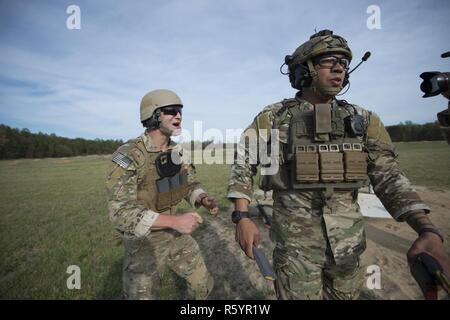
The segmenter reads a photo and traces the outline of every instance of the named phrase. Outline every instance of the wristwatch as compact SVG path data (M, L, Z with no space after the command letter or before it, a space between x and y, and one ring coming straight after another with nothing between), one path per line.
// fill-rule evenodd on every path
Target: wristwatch
M248 212L245 212L236 210L232 212L231 219L233 223L238 224L241 219L244 218L250 218L250 217Z

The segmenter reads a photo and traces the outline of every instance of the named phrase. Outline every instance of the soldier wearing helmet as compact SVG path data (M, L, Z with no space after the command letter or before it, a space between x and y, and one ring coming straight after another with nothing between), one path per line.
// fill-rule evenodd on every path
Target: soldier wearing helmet
M421 200L398 165L398 155L380 118L373 112L343 100L339 100L335 97L349 81L348 67L353 55L346 40L329 30L324 30L315 34L285 59L292 87L298 90L294 98L271 104L262 110L243 134L239 150L243 150L236 158L244 161L237 161L232 165L228 197L235 205L231 220L236 224L236 239L247 256L253 258L252 245L259 245L259 231L248 215L248 207L253 195L253 177L257 171L257 165L261 166L260 186L264 191L273 190L273 216L270 234L272 241L276 244L273 254L273 261L276 274L275 288L278 299L357 299L364 282L364 272L360 264L360 256L366 248L366 242L362 216L357 201L359 189L371 183L375 192L394 219L398 221L406 221L420 235L408 252L408 259L413 259L421 252L426 252L438 259L446 271L450 273L450 262L442 243L444 238L428 219L429 207ZM267 144L267 150L273 150L274 143L279 146L279 154L272 154L268 165L257 159L256 163L251 161L250 155L257 154L246 141L250 131L256 132ZM264 174L264 168L275 163L278 167L278 171Z
M292 87L301 91L304 88L308 88L318 95L331 96L337 95L348 82L348 74L343 72L337 72L343 74L343 77L336 76L336 81L341 80L339 83L326 83L323 79L318 76L319 71L314 67L317 65L324 67L318 70L330 69L339 63L346 72L352 58L352 53L345 39L331 32L333 31L325 30L311 36L310 40L298 47L293 54L285 57L285 63L288 67L289 71L289 77Z
M184 198L195 210L202 205L214 215L218 215L218 206L214 198L205 192L195 177L195 169L184 155L181 147L169 138L180 133L183 105L179 97L171 90L155 90L146 94L142 99L140 107L140 119L146 130L141 136L122 145L112 156L112 165L106 184L108 199L109 216L124 239L125 253L123 269L123 287L125 299L159 299L160 295L162 273L169 268L182 278L186 280L190 298L206 299L213 287L213 280L205 265L197 243L190 235L204 220L194 211L181 214L176 213L177 206Z

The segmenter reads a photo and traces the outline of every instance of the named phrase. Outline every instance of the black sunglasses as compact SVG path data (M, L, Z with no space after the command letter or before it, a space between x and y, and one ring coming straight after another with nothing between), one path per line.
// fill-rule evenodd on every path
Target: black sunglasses
M182 114L182 106L169 106L161 108L161 110L165 115L169 115L176 116L179 112L181 116Z

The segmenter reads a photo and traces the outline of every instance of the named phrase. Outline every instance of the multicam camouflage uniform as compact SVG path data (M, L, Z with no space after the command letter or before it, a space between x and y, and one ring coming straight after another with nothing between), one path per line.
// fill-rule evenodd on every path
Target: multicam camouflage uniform
M335 190L330 194L324 191L283 189L274 187L273 197L274 201L273 221L269 236L276 245L273 254L274 267L278 278L274 285L279 299L353 299L358 297L364 278L359 258L366 247L363 219L357 202L358 190ZM395 220L401 221L405 218L405 214L413 210L424 210L428 212L429 208L423 203L398 165L398 155L385 128L377 115L360 107L348 104L338 104L335 99L332 103L332 109L338 114L348 115L356 113L364 117L364 134L359 138L364 151L368 153L367 164L367 174L376 194ZM313 110L313 105L297 97L267 107L258 115L248 129L278 129L280 144L280 169L288 165L285 149L290 139L290 120L296 109L302 111ZM256 165L246 161L232 165L228 198L243 198L251 201L253 190L253 177L256 173ZM342 142L345 124L341 120L333 118L333 130L329 137L329 142L336 143ZM253 156L247 145L243 145L246 160ZM314 130L306 125L306 131Z
M197 204L196 200L200 194L204 192L195 178L193 166L183 159L183 165L181 171L187 173L188 181L186 189L175 195L177 199L167 208L163 210L158 209L155 182L159 177L155 167L155 159L161 152L153 145L150 137L146 133L141 136L122 145L113 155L113 163L106 183L108 199L109 214L117 229L123 236L125 247L125 256L123 268L123 286L125 298L130 299L158 299L161 282L161 276L167 266L186 281L191 295L197 299L206 299L213 286L213 279L207 270L197 243L190 235L183 235L171 229L155 230L149 230L159 214L176 215L176 204L183 198L191 203L194 208ZM170 149L182 155L181 147L171 141Z

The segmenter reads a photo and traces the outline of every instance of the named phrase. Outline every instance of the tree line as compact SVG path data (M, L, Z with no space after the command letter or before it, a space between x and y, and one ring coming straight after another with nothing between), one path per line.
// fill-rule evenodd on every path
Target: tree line
M80 138L72 139L57 136L54 134L32 133L27 129L21 129L14 128L4 125L0 125L0 159L35 158L58 157L65 157L98 154L111 154L124 142L121 140L99 140L101 139L89 140ZM440 130L438 123L415 124L410 121L391 126L385 126L388 132L394 142L407 141L424 141L445 140ZM203 149L213 141L202 141L202 149ZM193 140L190 147L193 148Z
M90 140L79 138L73 139L56 136L55 134L45 134L41 132L35 134L26 129L21 130L4 125L0 125L0 159L35 158L58 157L66 157L99 154L112 154L123 142L120 140L99 140L101 139Z
M423 124L415 124L410 121L406 121L405 123L401 123L397 125L386 126L387 131L391 137L392 141L396 142L407 141L427 141L444 140L444 136L440 130L438 122L427 123Z

